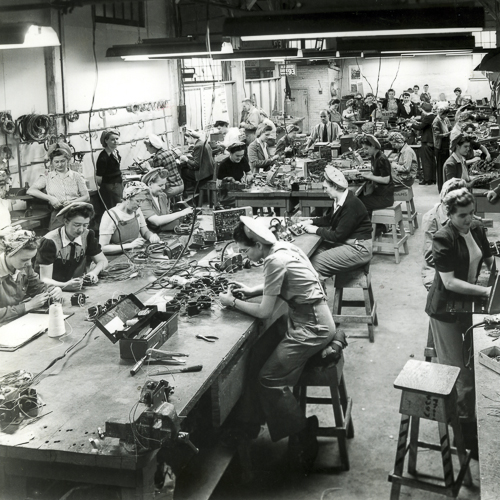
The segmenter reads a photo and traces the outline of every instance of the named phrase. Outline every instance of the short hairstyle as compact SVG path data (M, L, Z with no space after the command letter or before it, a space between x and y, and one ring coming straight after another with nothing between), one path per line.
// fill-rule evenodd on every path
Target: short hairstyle
M414 85L413 88L415 88L419 89L420 87L418 85Z
M150 179L147 180L147 184L148 186L153 183L155 183L159 180L157 179L163 179L167 178L168 174L166 169L161 169L163 170L159 170L152 175Z
M443 200L443 204L446 212L448 216L453 215L457 211L458 207L465 207L471 204L474 204L474 198L472 194L465 188L461 188L448 193Z
M470 143L471 141L470 137L466 136L461 133L452 141L452 143L451 148L453 152L456 151L457 147L462 145L466 143Z
M411 97L411 94L409 92L405 91L402 93L403 98L405 96Z
M439 114L444 115L448 114L450 110L449 105L447 102L442 102L437 104L436 108Z
M444 182L441 190L440 195L441 203L447 195L451 192L462 188L466 188L466 183L464 179L458 178L453 178L446 181Z
M248 237L246 233L245 232L245 227L244 223L240 221L233 231L233 238L236 243L240 243L244 244L249 247L253 247L256 245L256 241L255 241Z
M374 94L370 92L366 94L365 98L372 97L374 97Z
M78 216L91 219L94 217L94 210L92 206L79 206L71 207L68 211L64 213L64 220L70 221L74 218Z
M259 136L266 132L272 131L274 129L269 125L267 125L263 127L257 132L259 132L258 135Z
M229 122L221 120L217 120L214 125L214 127L219 128L217 127L222 127L226 126L227 127L229 126Z
M387 93L392 92L396 93L395 92L395 90L391 88L387 91Z
M474 123L468 122L463 125L462 131L465 131L467 129L472 128L473 131L477 130L476 129L476 127Z
M333 100L332 98L329 102L329 105L338 104L340 104L340 100L335 98Z
M242 103L249 103L253 105L253 103L251 99L250 98L246 98L242 100Z
M111 135L116 135L120 138L120 132L116 129L107 129L103 131L101 135L100 140L101 145L105 148L107 145L107 141Z

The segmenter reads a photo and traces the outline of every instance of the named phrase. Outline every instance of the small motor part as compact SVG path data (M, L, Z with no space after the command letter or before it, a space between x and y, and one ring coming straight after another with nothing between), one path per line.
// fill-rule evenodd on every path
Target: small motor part
M71 296L70 300L72 306L78 306L83 307L85 304L88 297L83 293L75 293Z

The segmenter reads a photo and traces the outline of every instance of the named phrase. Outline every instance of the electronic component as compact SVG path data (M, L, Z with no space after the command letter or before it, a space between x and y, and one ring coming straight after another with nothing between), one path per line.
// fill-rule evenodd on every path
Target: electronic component
M302 226L298 224L294 224L294 225L288 227L288 230L295 236L299 236L306 233L306 232Z
M163 252L164 256L166 256L170 259L177 259L181 254L184 248L184 246L178 241L176 242L166 246Z
M35 417L38 413L38 400L36 390L31 388L21 388L6 386L0 386L0 426L5 423L9 423L21 416Z
M87 296L83 293L75 293L70 297L71 305L83 307L85 305Z
M234 229L240 221L240 216L252 216L253 212L251 207L242 207L238 208L221 210L213 210L213 226L217 241L231 240Z

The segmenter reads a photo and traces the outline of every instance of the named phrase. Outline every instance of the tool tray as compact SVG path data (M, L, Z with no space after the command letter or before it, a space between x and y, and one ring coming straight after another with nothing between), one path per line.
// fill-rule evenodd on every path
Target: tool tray
M147 349L154 347L159 349L178 329L178 313L160 313L155 306L146 306L133 294L129 294L96 319L95 324L108 338L114 344L118 342L122 359L139 359L145 356ZM127 320L134 319L141 310L144 315L140 316L137 323L127 328L123 328ZM141 337L148 328L152 328L147 336Z

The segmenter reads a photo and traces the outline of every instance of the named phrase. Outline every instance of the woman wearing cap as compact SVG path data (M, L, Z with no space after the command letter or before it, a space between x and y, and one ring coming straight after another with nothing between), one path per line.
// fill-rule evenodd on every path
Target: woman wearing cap
M123 201L108 211L104 212L101 221L99 242L105 254L118 254L125 250L129 250L143 246L147 240L151 243L159 243L160 239L158 235L150 231L140 208L141 204L145 202L148 188L143 182L134 181L127 184L123 191Z
M166 173L165 192L168 198L171 198L181 194L184 190L184 184L180 174L178 166L176 162L176 155L171 151L164 149L165 144L156 134L149 134L148 139L144 141L147 151L154 156L149 161L150 169L164 169Z
M171 213L169 199L164 189L167 182L167 172L162 168L155 168L142 177L142 181L148 188L148 192L144 193L145 198L140 207L149 228L155 232L162 231L164 226L184 216L192 213L192 208L190 207L175 213Z
M189 130L185 130L185 138L188 144L194 148L190 156L184 155L180 155L181 167L181 175L185 184L185 188L194 186L201 181L208 180L212 178L214 171L214 162L211 148L208 141L202 141L199 133Z
M31 311L44 306L49 298L57 300L61 298L61 289L57 287L49 287L40 281L39 276L34 271L31 263L37 252L37 241L35 232L17 229L4 236L4 249L0 254L0 324L4 324Z
M394 188L395 190L402 187L409 187L413 185L417 174L417 157L415 151L407 144L403 135L398 132L391 132L388 137L388 141L391 143L392 148L396 150L397 154L397 158L391 164L393 174Z
M114 207L122 200L123 186L122 177L120 168L121 158L117 149L120 135L120 131L113 129L107 129L102 132L100 139L100 143L104 148L98 156L96 164L96 178L100 193L107 209Z
M364 191L359 197L367 209L370 218L373 210L392 206L394 202L394 185L392 177L391 165L387 157L382 153L379 141L373 135L367 134L363 134L359 142L364 150L371 158L371 172L359 172L368 182L365 187Z
M354 122L356 121L357 117L356 113L354 109L354 101L355 100L351 99L346 102L346 109L343 111L342 116L343 122L343 126L345 130L357 130L357 127Z
M63 217L64 226L49 232L42 238L36 258L35 268L39 270L41 282L60 287L66 291L79 291L83 284L83 276L86 275L93 283L97 283L99 273L107 267L108 262L103 253L93 230L88 229L89 223L94 214L93 205L86 203L72 203L61 210L58 215ZM86 273L87 258L91 259L95 265L93 269Z
M88 190L86 186L85 180L81 174L69 169L69 161L72 157L72 151L66 143L60 142L50 146L47 154L51 170L45 175L41 175L32 185L28 190L27 194L36 198L48 201L52 209L49 227L49 231L63 225L63 219L57 217L58 211L62 208L73 202L88 202L90 198ZM41 191L45 189L45 193Z
M258 173L260 169L267 171L280 156L276 154L272 156L269 151L268 144L272 130L270 126L266 126L259 129L259 134L255 140L248 146L248 153L249 163L253 173Z
M242 216L241 221L234 230L233 237L240 247L240 252L245 254L250 260L256 262L263 258L264 284L252 288L241 284L236 284L233 289L220 295L222 305L261 319L269 318L273 313L279 297L289 304L288 331L280 334L264 353L256 352L254 358L260 367L259 380L250 380L251 392L258 394L259 400L248 409L251 414L247 416L247 423L261 424L260 414L264 414L272 440L276 441L296 433L302 447L301 464L307 468L311 467L318 450L316 438L318 422L316 417L306 418L291 390L297 383L307 361L316 354L321 358L321 351L332 342L330 358L338 360L345 342L344 336L337 331L324 292L317 275L308 259L302 251L288 242L277 241L273 233L254 218ZM247 297L262 296L261 302L246 302L235 297L231 290L235 290ZM268 344L273 338L268 336L263 341Z
M470 178L466 161L466 158L470 150L470 138L460 133L454 140L452 143L452 149L453 153L451 155L446 161L443 167L445 181L454 178L461 178L465 181L467 189L473 187L473 182Z
M437 106L437 115L432 124L435 154L436 154L436 174L438 191L441 192L444 180L443 179L443 166L449 156L451 124L450 120L448 119L449 107L447 103L439 103Z
M314 267L322 277L326 278L364 265L370 262L372 255L372 224L366 208L362 202L349 190L347 181L342 173L337 168L327 165L324 174L323 189L334 202L332 206L324 216L301 222L306 232L316 234L322 237L323 241L311 260Z
M472 335L464 335L472 325L472 313L454 314L449 312L447 307L450 303L470 299L471 296L488 298L491 292L491 287L484 287L476 284L483 260L491 271L494 262L485 230L481 223L473 219L474 209L474 197L464 188L448 192L443 202L449 221L433 235L432 252L436 273L427 297L426 312L430 317L430 323L439 363L459 367L460 371L456 386L457 392L458 413L467 448L477 453L477 430L475 416L474 368L468 364L467 357L472 355Z
M285 134L277 141L275 153L278 155L283 155L287 158L295 157L296 153L294 144L299 128L295 125L291 124L287 125Z

